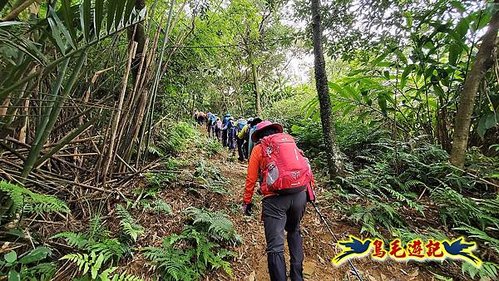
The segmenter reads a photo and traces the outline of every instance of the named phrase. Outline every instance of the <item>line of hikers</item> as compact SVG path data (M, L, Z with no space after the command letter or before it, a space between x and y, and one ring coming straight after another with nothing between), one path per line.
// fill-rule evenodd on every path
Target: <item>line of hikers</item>
M234 151L237 147L239 161L243 161L248 160L255 143L252 141L251 136L254 132L256 128L256 125L262 121L262 119L258 117L244 118L241 115L236 121L230 113L227 113L221 118L215 114L210 112L206 113L196 110L193 117L199 126L205 125L209 136L222 142L222 146Z
M314 177L308 160L302 151L298 148L294 139L291 135L285 133L282 125L267 120L263 121L259 118L251 118L245 119L241 117L236 121L228 113L221 119L211 112L205 114L196 110L194 117L198 124L202 126L206 124L209 135L222 141L224 147L234 150L237 144L239 155L239 160L249 159L241 210L244 215L252 215L253 196L258 186L258 193L263 195L262 204L262 217L266 241L267 263L271 281L288 281L288 275L284 253L285 238L288 242L289 254L289 276L292 281L303 281L303 263L304 259L303 244L300 228L301 221L305 212L306 202L315 202L315 195L313 190L315 185Z

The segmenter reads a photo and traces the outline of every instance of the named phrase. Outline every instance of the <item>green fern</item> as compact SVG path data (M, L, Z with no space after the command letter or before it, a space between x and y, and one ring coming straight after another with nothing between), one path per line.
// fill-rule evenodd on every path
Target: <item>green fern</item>
M152 202L151 202L147 200L142 200L141 203L142 206L145 211L153 211L157 213L157 214L161 214L168 215L172 213L172 209L170 205L168 203L161 199L157 199Z
M89 254L82 254L78 253L68 254L62 257L61 260L67 260L73 263L77 266L79 271L83 277L88 277L92 280L109 281L141 281L142 279L138 277L128 274L124 272L120 274L112 274L118 268L116 267L105 268L103 267L106 262L106 256L102 254L97 254L96 252L92 252Z
M153 265L159 272L165 280L198 280L208 269L223 269L228 275L232 276L232 270L229 262L225 259L233 257L233 253L224 249L220 249L218 244L209 241L208 236L192 228L186 228L180 235L174 234L164 238L162 247L148 247L144 249L144 255Z
M476 238L482 241L488 248L492 249L497 253L499 254L499 239L490 236L486 232L471 226L467 225L465 225L465 226L453 228L453 230L455 230L465 232L468 237L472 238ZM499 229L495 228L491 228L489 229L492 233L497 232L499 232Z
M164 155L164 153L161 148L158 147L154 145L150 144L148 148L148 152L152 155L158 156L159 157L163 157Z
M133 275L127 274L129 273L124 272L120 274L116 273L117 274L113 274L114 271L116 271L117 267L112 267L105 270L97 276L100 281L143 281L143 279Z
M95 214L90 220L89 224L88 237L92 239L99 240L102 238L108 238L110 234L109 230L106 229L105 225L102 220L102 218L99 214Z
M480 268L477 268L473 265L467 262L463 262L461 267L463 274L468 274L473 280L477 276L482 280L496 280L499 276L499 265L495 263L491 262L483 262Z
M58 238L60 238L65 239L67 244L72 247L75 248L82 250L82 249L86 249L89 244L89 240L86 234L81 233L67 232L61 232L51 237L51 239Z
M236 232L233 225L232 221L228 217L228 216L220 212L211 212L203 209L199 209L194 207L189 207L184 211L193 221L194 226L198 227L200 230L205 231L211 235L215 239L221 241L227 241L235 243L241 243L241 238Z
M134 242L137 241L138 237L142 234L144 233L144 229L142 226L135 222L135 221L127 210L120 204L118 204L117 206L116 204L116 209L117 215L120 220L120 224L123 230L123 232L131 238L132 238Z
M184 122L173 122L169 123L164 123L159 134L159 139L156 145L160 148L161 151L165 152L164 154L176 155L186 150L192 142L195 139L199 137L199 131L192 125L188 123Z
M487 209L480 208L480 206L473 200L448 187L446 188L437 188L432 192L431 197L440 207L440 215L444 223L447 224L449 218L454 225L459 225L463 222L467 224L472 224L477 225L484 229L486 225L499 225L499 220L495 213L487 211Z
M88 250L101 254L106 258L106 261L111 260L115 260L116 262L122 258L129 250L127 246L118 241L118 239L114 238L112 239L104 239L100 242L94 243L88 246Z
M199 274L192 265L192 255L175 245L176 239L170 239L178 235L173 235L165 238L163 241L163 247L160 248L156 247L146 247L144 250L144 257L152 263L154 267L162 276L166 280L196 280L200 278Z
M21 211L25 213L34 213L38 214L45 213L51 213L56 212L69 213L70 211L67 205L62 201L53 196L46 195L33 192L24 187L3 181L0 181L0 194L3 193L7 195L10 199L10 201L8 209L4 211L0 210L0 224L3 217L9 217L16 213Z

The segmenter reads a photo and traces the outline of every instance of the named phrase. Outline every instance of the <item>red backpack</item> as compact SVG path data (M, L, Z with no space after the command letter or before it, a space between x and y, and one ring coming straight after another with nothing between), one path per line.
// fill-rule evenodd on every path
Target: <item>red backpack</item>
M261 142L263 157L264 167L262 172L264 183L269 191L281 194L287 194L302 191L310 186L313 177L311 169L307 158L305 158L302 151L297 147L293 137L285 133L278 133L263 138Z

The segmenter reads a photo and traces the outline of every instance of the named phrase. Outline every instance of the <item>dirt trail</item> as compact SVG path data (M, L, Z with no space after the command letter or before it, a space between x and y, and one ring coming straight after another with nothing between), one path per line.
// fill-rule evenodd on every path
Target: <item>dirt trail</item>
M357 280L351 272L347 263L337 268L330 262L339 250L333 242L332 237L321 224L315 211L309 204L302 223L302 232L305 253L304 270L305 280ZM239 213L232 213L231 218L243 239L244 243L236 249L238 256L232 266L234 270L234 280L254 281L269 280L267 266L263 225L260 220L261 208L261 196L255 195L254 199L255 207L253 217L246 217ZM433 275L420 267L417 263L376 262L367 258L353 260L356 266L366 280L434 280ZM228 161L229 156L225 155L210 161L221 170L222 175L228 180L227 187L230 192L229 199L232 205L241 203L247 166L236 161ZM323 206L322 211L326 218L331 222L331 226L339 237L346 237L350 234L359 235L359 230L341 219L340 215ZM217 280L226 279L230 278L218 276ZM321 198L319 190L318 195L319 202Z

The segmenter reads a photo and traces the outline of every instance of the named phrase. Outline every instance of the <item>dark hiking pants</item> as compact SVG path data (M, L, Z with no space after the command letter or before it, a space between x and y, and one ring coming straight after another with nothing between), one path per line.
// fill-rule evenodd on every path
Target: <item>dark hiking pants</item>
M244 154L243 149L244 139L241 139L237 138L237 142L238 154L238 160L242 161L246 158Z
M267 249L268 267L271 281L286 281L286 267L284 255L284 229L287 233L287 239L290 255L290 276L292 281L303 281L303 260L304 258L302 244L302 238L300 232L300 222L304 214L306 203L306 192L300 192L292 194L267 197L263 199L263 216Z
M226 129L224 130L222 130L222 143L223 147L227 147L228 145L228 130Z

